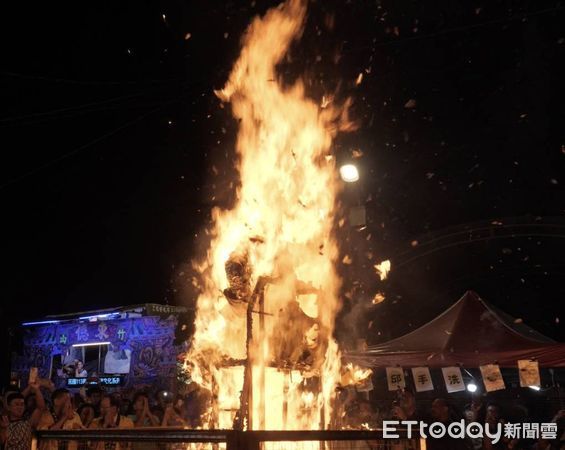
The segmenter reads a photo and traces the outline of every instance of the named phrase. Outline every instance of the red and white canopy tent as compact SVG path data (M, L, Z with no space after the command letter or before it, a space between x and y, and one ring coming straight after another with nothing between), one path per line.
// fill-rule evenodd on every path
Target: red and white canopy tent
M406 335L378 345L369 347L366 351L348 353L344 359L364 366L375 367L395 366L412 367L422 366L441 367L460 365L467 367L476 367L486 364L497 364L501 367L517 367L517 359L533 359L538 361L540 367L565 367L565 343L556 342L521 323L515 323L515 319L485 302L475 292L467 291L461 299L443 313L425 325Z

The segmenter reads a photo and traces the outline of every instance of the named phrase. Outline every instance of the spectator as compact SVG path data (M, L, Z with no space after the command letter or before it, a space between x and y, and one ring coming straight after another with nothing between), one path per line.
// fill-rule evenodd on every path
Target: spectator
M208 419L208 414L210 410L210 406L212 395L210 391L202 387L195 382L191 382L187 387L188 394L186 394L184 407L185 413L184 415L187 421L188 426L195 429L197 428L201 428Z
M133 401L133 408L134 414L129 417L133 422L136 427L144 427L159 426L160 422L159 418L151 413L149 406L149 399L147 394L143 392L139 392L135 394Z
M133 422L129 418L119 414L120 403L118 398L110 395L103 395L100 404L100 408L101 416L93 420L90 428L118 428L122 429L127 428L133 428L134 426Z
M132 406L132 401L128 398L122 398L120 404L120 414L126 416L131 412Z
M472 446L471 442L467 439L452 438L446 433L442 438L429 438L427 446L428 450L470 450ZM442 423L446 427L456 419L450 406L446 400L442 398L437 398L432 402L431 415L434 421Z
M499 424L503 428L506 421L502 419L500 406L493 403L488 404L486 409L485 426L488 426L490 430L494 431ZM494 445L492 441L485 433L483 440L483 450L505 450L508 446L509 439L502 438Z
M100 405L101 417L93 420L90 426L91 429L113 428L124 429L134 428L133 422L129 418L119 414L120 403L118 398L110 395L104 395L101 400ZM104 442L102 441L95 444L95 450L118 450L126 448L129 448L129 444L126 444L118 442Z
M164 412L161 424L164 427L182 427L186 426L186 423L182 417L183 405L183 400L179 398L175 398L172 393L165 391L161 391L158 396L160 401L163 406Z
M89 388L86 392L87 403L91 404L93 406L95 413L95 418L100 417L101 412L100 411L100 403L102 398L103 392L99 387L96 386Z
M54 391L52 395L52 408L43 412L38 429L49 429L53 430L70 429L78 429L82 428L82 423L79 416L74 410L72 403L70 392L67 389L61 388Z
M156 404L151 407L150 411L152 415L158 418L159 424L161 424L164 416L164 410L160 405Z
M46 430L74 430L83 428L81 420L77 413L73 410L71 396L68 390L62 388L55 390L52 394L52 406L50 410L45 410L42 415L37 429ZM68 442L52 440L47 440L39 447L43 450L56 450L62 446L68 450L77 450L77 441L71 441Z
M43 396L37 383L29 384L36 395L36 407L28 419L24 417L25 407L25 398L20 392L12 392L6 395L6 408L7 416L2 416L0 420L0 441L5 450L29 450L31 447L32 435L32 431L37 428L39 422L45 406Z
M84 368L84 364L82 360L76 360L75 363L75 372L74 376L78 378L86 378L88 377L88 373L86 369Z
M378 412L375 411L370 401L360 398L351 403L346 413L346 426L353 429L357 428L368 429L376 429L382 427L382 421Z
M172 404L166 407L162 421L161 425L164 427L185 427L186 423L179 413L177 409Z
M416 403L415 395L413 391L409 389L405 389L397 391L397 398L393 403L391 410L391 415L393 419L400 420L416 420L418 421L425 420L426 414L418 409Z
M472 404L465 405L464 413L464 417L466 425L473 422L477 422L478 420L477 418L478 412L477 408ZM473 450L481 450L482 446L482 438L478 437L470 438Z
M77 412L81 420L82 424L85 428L89 428L91 424L95 417L95 410L92 404L84 403L78 408Z

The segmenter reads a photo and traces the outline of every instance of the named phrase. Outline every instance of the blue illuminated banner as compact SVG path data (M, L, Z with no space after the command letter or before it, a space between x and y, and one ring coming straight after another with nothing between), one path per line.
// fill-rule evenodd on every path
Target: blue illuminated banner
M96 385L101 386L122 386L124 379L122 376L115 375L111 376L102 376L96 379L81 377L77 377L67 378L66 383L67 387L73 387L92 386Z

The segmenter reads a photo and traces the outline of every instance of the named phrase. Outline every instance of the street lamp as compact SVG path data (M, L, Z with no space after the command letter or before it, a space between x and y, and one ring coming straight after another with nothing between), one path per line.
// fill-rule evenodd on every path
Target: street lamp
M472 393L476 392L478 388L476 384L472 381L471 382L467 384L467 390Z
M341 178L344 182L351 183L355 182L359 180L359 174L358 170L356 166L352 164L345 164L341 166L339 170Z

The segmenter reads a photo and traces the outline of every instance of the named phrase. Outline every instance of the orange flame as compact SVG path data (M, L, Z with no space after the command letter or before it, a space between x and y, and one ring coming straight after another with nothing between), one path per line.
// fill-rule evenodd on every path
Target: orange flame
M306 10L304 1L290 0L252 21L243 39L241 53L224 88L216 93L222 101L231 103L233 115L239 122L237 146L240 179L235 206L230 210L214 209L211 245L204 261L194 266L202 275L202 292L197 301L195 332L189 356L192 380L215 392L217 400L209 427L230 428L243 402L248 398L251 420L243 425L248 429L317 429L328 425L334 391L340 377L340 358L338 348L332 337L335 316L339 308L338 293L340 282L335 270L338 253L336 241L332 233L336 211L336 199L340 184L336 176L335 158L328 158L332 141L338 131L354 129L347 116L348 101L341 108L328 101L316 102L306 97L302 80L284 88L276 70L292 42L301 36ZM245 377L252 377L252 395L240 397ZM247 356L252 369L247 373L244 368ZM253 339L247 343L249 323Z

